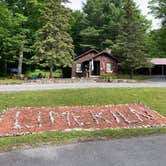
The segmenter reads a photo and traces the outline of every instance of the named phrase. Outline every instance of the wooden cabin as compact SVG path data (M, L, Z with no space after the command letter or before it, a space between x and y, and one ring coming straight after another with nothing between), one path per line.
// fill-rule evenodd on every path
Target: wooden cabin
M79 56L78 56L74 59L74 63L72 69L72 77L93 77L102 75L107 74L114 74L118 72L118 59L113 56L112 55L110 50L108 50L108 49L101 52L95 49L92 49L88 51Z

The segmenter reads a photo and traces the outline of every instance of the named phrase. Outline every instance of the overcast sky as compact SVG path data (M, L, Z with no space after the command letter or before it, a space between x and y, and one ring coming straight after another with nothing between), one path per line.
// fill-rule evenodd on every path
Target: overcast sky
M159 20L155 19L151 14L147 14L149 13L148 5L148 1L150 0L135 0L137 3L143 14L147 16L148 18L149 19L153 21L153 29L155 29L159 27L160 25L160 24ZM85 0L70 0L71 3L67 5L69 6L67 7L73 8L71 9L78 10L79 8L79 11L82 7L82 3L87 1Z

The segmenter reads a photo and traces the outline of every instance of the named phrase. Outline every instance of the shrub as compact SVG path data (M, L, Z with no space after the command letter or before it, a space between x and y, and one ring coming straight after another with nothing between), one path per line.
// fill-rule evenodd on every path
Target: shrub
M33 71L29 71L25 74L30 78L34 78L38 76L40 73L43 77L48 78L49 76L49 71L42 70L38 69L37 69ZM53 72L53 77L58 78L62 77L62 70L60 69L58 69Z
M104 80L109 82L110 81L113 79L112 75L104 74L99 77Z

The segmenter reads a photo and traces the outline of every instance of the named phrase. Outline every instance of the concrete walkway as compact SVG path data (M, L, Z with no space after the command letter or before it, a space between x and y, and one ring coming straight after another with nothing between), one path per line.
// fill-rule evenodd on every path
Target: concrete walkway
M119 140L107 141L89 142L76 144L57 146L47 146L33 149L13 151L14 152L0 153L0 166L166 166L166 134L161 136L154 136L142 138L143 137L128 139L121 139Z
M151 87L155 88L159 88L164 87L166 88L166 82L154 82L148 81L144 83L72 83L54 84L30 84L12 85L0 85L0 92L6 92L23 91L27 91L44 90L62 89L70 89L87 88L136 88L136 87L140 88L144 87L151 88Z

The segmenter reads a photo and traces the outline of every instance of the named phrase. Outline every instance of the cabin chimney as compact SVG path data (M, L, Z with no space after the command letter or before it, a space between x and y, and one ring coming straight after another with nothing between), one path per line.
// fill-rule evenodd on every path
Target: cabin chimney
M106 48L105 51L109 54L111 54L112 51L110 50L112 49Z

